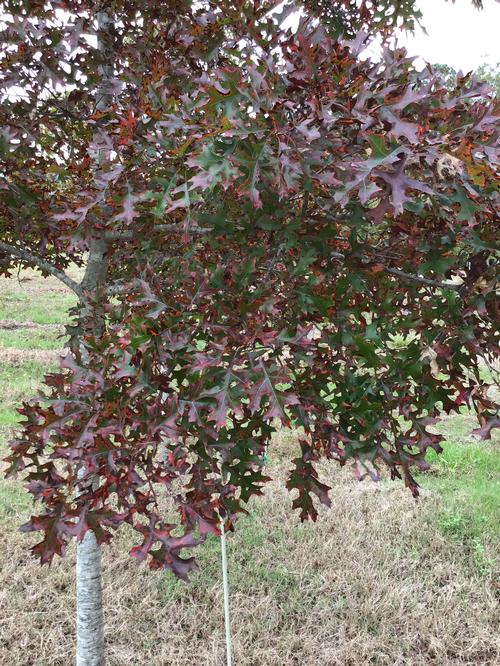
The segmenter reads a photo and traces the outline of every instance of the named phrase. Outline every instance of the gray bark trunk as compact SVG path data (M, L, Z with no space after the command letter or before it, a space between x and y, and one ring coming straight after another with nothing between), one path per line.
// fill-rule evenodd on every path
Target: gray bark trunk
M77 545L76 583L77 597L77 643L76 662L77 666L103 666L105 662L104 649L104 632L101 577L101 557L100 548L92 531L88 531L82 542Z
M104 666L105 661L104 642L104 624L102 594L101 563L101 550L93 532L89 530L82 541L77 546L76 581L77 605L77 633L76 662L77 666ZM108 108L112 101L112 92L113 60L111 31L112 21L108 14L103 11L97 14L98 28L98 46L103 56L103 65L99 68L102 78L96 101L96 107L102 110ZM108 265L108 260L106 256L107 242L96 233L90 242L88 261L82 284L83 292L92 293L106 284ZM96 333L103 329L103 322L97 318L88 303L82 310L80 322L81 329L92 329ZM96 169L107 159L108 155L98 155L96 159ZM81 348L83 359L85 362L85 351Z
M104 643L104 625L102 595L101 568L101 550L93 532L89 530L77 547L76 578L77 606L77 633L76 662L77 666L103 666L105 662ZM105 284L107 275L106 242L100 239L93 239L90 244L88 260L82 286L85 291L91 292ZM86 306L82 311L81 322L82 327L91 326L96 334L103 328L103 322L96 318L90 307ZM82 360L85 360L85 351L82 347Z

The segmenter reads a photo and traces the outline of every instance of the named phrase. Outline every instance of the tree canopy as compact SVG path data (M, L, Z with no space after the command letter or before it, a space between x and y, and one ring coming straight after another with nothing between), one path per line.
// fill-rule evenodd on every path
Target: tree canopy
M267 479L263 457L279 427L295 427L300 436L287 484L302 519L317 519L316 501L329 505L331 488L319 478L315 465L322 457L353 466L356 476L378 478L383 467L418 494L413 469L426 470L425 451L440 450L441 436L432 428L440 416L473 404L480 420L475 434L486 439L500 420L488 390L492 380L482 369L498 354L498 303L495 292L498 215L498 106L488 86L469 74L451 91L435 71L418 71L404 49L384 46L378 63L365 56L371 32L393 25L392 3L364 3L350 25L353 2L322 3L327 16L304 1L298 29L287 28L285 19L298 5L272 1L204 2L2 2L2 44L0 271L9 276L21 263L63 279L82 299L70 334L81 342L62 360L60 372L47 375L42 396L22 405L20 431L11 443L9 474L21 473L42 510L23 529L44 535L34 550L44 563L64 552L68 540L91 529L103 544L123 522L132 525L142 540L130 553L186 578L195 561L179 554L219 529L220 515L230 527L251 496L260 494ZM81 266L91 258L103 275L99 285L77 284L64 272L72 261ZM157 494L167 490L178 508L178 522L167 522L158 509ZM339 11L348 40L331 30L332 10Z

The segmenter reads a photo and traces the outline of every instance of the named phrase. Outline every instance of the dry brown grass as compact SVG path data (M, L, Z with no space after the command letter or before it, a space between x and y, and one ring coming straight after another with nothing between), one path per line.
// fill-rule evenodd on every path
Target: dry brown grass
M289 513L289 498L279 481L271 483L265 500L253 503L251 516L242 521L238 532L229 539L235 662L238 666L347 665L379 664L398 665L498 664L500 651L498 601L493 580L472 570L466 554L442 536L429 517L439 498L427 492L418 504L397 484L358 485L344 472L335 472L335 504L316 525L300 525ZM104 554L104 589L109 666L190 666L194 664L217 666L224 664L222 600L218 543L213 539L201 553L202 568L188 586L173 580L170 574L154 573L137 564L125 554L132 542L130 534L122 533ZM28 513L27 507L9 512L3 521L0 551L2 590L0 594L1 665L10 666L58 666L72 663L74 644L74 556L49 568L40 569L26 552L26 537L12 531ZM277 463L273 471L282 477L286 467Z
M33 361L37 363L44 363L58 365L62 355L67 353L67 349L55 350L36 349L28 350L24 349L6 348L0 347L0 364L7 364L14 367L17 367L24 364L28 361Z
M58 324L41 324L34 322L27 321L25 322L21 322L11 319L4 319L0 321L0 330L38 329L36 330L44 329L57 330L63 332L64 327Z

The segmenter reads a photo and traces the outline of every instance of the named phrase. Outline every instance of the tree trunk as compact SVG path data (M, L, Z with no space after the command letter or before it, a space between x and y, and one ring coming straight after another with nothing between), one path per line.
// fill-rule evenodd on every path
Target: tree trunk
M77 666L103 666L105 661L104 654L104 632L102 598L101 571L101 557L100 548L92 531L88 531L82 542L77 545L76 583L77 597L77 641L76 662Z
M104 623L102 597L101 562L101 550L94 534L90 529L77 547L76 578L77 610L77 631L76 662L77 666L103 666L105 662L104 641ZM110 107L113 98L112 85L113 69L112 20L106 11L102 11L97 13L98 35L97 48L101 51L102 61L100 68L101 84L96 101L96 108L102 111ZM96 229L93 237L90 242L88 259L82 284L83 294L92 294L106 285L108 262L106 254L108 246L100 231ZM104 323L87 303L82 306L79 328L81 332L90 329L95 335L103 331ZM96 158L96 169L110 157L100 153ZM86 354L85 350L80 346L83 361Z
M103 666L105 662L104 645L104 629L101 572L101 550L93 532L89 530L77 547L76 578L77 606L77 637L76 660L77 666ZM106 257L107 246L104 240L97 238L91 240L88 260L82 286L84 293L92 293L106 283L108 261ZM84 305L80 316L80 329L91 329L95 335L103 330L103 321L89 305ZM85 360L86 352L81 345L82 360Z

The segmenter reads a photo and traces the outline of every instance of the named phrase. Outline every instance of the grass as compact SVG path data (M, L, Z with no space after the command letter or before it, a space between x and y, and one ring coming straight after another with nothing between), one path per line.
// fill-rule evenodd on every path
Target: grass
M498 446L498 438L491 443L474 440L468 434L475 426L473 416L449 417L441 428L447 437L443 453L438 456L433 451L428 455L428 459L434 467L434 475L425 475L421 482L438 494L442 500L442 505L436 516L437 524L443 533L463 548L469 555L472 565L485 575L491 575L498 563L492 554L500 552L500 458Z
M19 416L16 408L20 406L22 401L35 395L45 374L57 367L54 356L44 357L40 355L39 360L28 359L19 363L19 357L13 354L0 354L0 425L13 425L17 423Z
M439 456L432 451L427 458L434 467L436 473L432 476L426 475L423 481L428 488L435 489L446 501L446 514L449 518L454 514L462 516L476 535L482 532L487 538L500 541L500 469L499 440L497 435L492 442L481 442L474 439L468 434L475 424L473 417L461 416L447 419L443 429L447 439L444 445L444 451Z
M11 524L9 521L18 519L20 515L26 515L32 505L31 496L22 489L18 483L10 483L3 481L0 484L0 525L3 529L5 523ZM9 429L4 426L0 426L0 453L5 452L5 443L9 435Z
M62 348L66 339L61 329L57 327L41 326L38 328L26 328L7 330L0 329L0 348L27 350L35 349L40 350L54 350Z
M14 320L18 322L32 322L42 325L64 324L68 317L68 309L76 304L76 296L62 285L56 284L52 278L41 279L34 270L22 272L17 280L14 278L1 280L2 288L0 292L0 320Z
M468 436L475 420L467 413L448 419L441 425L447 439L443 455L434 457L432 474L421 475L422 498L416 503L399 482L355 483L349 472L324 463L320 473L333 487L333 508L321 511L317 524L301 524L290 510L290 498L284 488L288 460L296 443L295 434L283 431L276 440L269 463L270 482L264 499L250 502L249 513L228 538L232 621L235 661L238 666L362 666L366 664L411 666L494 665L500 655L498 557L500 550L500 463L497 440L482 444ZM138 538L125 528L102 553L108 666L193 666L219 666L225 663L219 539L212 537L198 550L199 569L187 586L168 573L150 572L126 555ZM37 537L17 533L16 527L27 520L33 507L20 482L0 480L0 664L12 666L64 666L74 660L74 547L65 560L41 569L27 551ZM0 298L4 320L21 317L21 302L25 302L24 322L37 322L39 327L0 329L0 452L17 420L15 406L34 393L45 371L55 363L59 346L54 325L64 322L64 304L71 305L72 297L58 290L56 309L50 308L57 284L28 274L30 281L0 281L0 294L10 294L11 311ZM28 288L31 299L22 301Z

